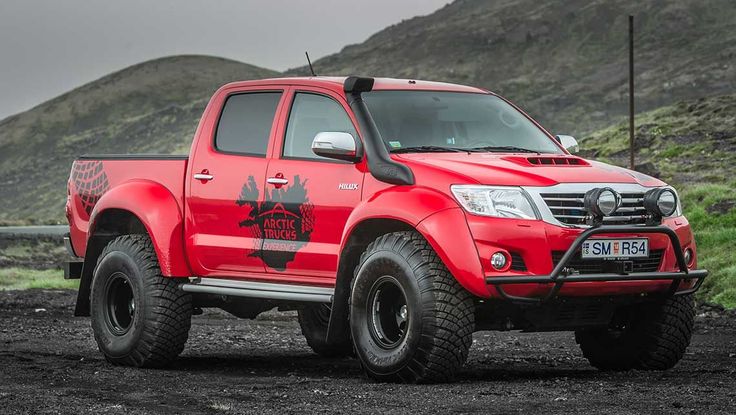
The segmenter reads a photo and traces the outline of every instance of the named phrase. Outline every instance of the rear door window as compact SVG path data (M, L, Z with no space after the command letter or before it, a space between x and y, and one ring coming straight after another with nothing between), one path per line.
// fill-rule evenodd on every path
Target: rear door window
M221 152L260 156L266 155L271 130L277 107L283 92L255 92L232 95L228 98L222 110L215 137L215 148Z

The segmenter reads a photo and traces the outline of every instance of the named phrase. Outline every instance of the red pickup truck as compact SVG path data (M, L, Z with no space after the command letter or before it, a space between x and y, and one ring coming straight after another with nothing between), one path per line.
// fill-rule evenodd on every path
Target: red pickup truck
M70 226L69 249L76 259L66 265L68 278L81 278L75 314L90 317L99 349L112 364L152 367L170 363L185 347L192 315L207 307L219 307L241 318L252 318L269 309L296 310L302 330L314 352L324 356L356 355L368 376L379 381L428 382L450 380L467 358L474 330L573 331L587 360L602 370L667 369L678 363L689 343L694 317L693 293L708 274L697 267L695 243L675 190L656 178L572 155L578 145L572 137L551 135L516 106L494 93L473 87L412 80L314 77L258 80L228 84L217 91L204 112L188 156L114 155L82 156L72 165L66 210Z

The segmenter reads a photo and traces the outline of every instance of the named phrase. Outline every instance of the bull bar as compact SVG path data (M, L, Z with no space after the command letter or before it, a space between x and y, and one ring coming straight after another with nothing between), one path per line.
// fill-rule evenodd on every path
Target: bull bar
M592 227L582 232L575 240L565 253L549 275L512 276L508 277L486 277L486 283L493 285L501 297L512 302L535 303L545 302L555 297L567 282L609 282L647 280L673 280L666 293L667 296L690 294L698 290L709 271L703 269L689 270L685 260L683 250L676 232L671 228L660 225L653 226L611 225L602 225L596 227ZM595 235L604 234L618 234L638 233L651 234L664 234L668 236L675 254L679 271L669 272L645 272L586 274L587 275L571 274L567 268L569 263L585 241ZM529 284L527 283L554 284L550 291L542 297L524 297L512 295L506 292L502 286L513 284ZM683 280L689 280L696 279L695 286L678 292L679 287Z

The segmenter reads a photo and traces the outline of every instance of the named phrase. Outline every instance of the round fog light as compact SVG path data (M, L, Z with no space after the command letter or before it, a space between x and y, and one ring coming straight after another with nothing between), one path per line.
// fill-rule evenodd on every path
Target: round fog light
M502 270L506 267L507 263L507 259L505 255L501 252L496 252L491 256L491 260L490 261L493 268L497 270Z
M689 269L693 264L693 253L691 249L687 248L684 252L684 258L685 262Z

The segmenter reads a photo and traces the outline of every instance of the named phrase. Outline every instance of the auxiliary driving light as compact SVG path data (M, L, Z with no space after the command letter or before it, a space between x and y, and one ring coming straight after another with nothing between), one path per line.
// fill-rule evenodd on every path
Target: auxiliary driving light
M657 188L648 191L644 196L643 201L645 209L656 217L665 217L673 215L677 209L677 197L674 191L668 188Z
M584 197L584 204L586 211L590 213L593 217L597 217L610 216L615 213L622 203L622 198L617 192L610 188L596 188L587 192Z
M497 252L492 255L490 260L491 264L494 269L499 271L504 269L505 268L507 264L507 260L506 255L501 252Z

